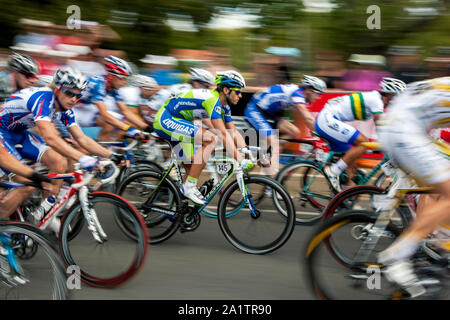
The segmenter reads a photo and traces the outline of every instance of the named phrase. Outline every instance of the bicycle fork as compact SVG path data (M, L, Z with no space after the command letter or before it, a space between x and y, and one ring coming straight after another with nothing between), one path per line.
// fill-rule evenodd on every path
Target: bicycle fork
M245 183L244 174L242 170L241 170L236 173L236 176L239 188L242 194L242 196L244 200L242 203L241 208L247 205L250 210L252 218L256 218L255 219L259 217L261 213L260 212L255 206L251 198L251 194L248 189L248 187Z
M93 207L93 205L89 203L88 198L88 188L84 185L78 192L82 210L85 218L88 224L88 229L91 233L94 238L98 243L102 243L108 240L108 238L101 225L98 219L98 217Z

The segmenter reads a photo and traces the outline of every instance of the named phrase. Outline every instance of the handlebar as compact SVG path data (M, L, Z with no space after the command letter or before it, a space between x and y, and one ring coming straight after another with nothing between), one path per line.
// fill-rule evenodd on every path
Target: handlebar
M99 161L99 165L103 168L107 166L111 166L114 168L114 172L110 177L103 179L102 178L99 182L102 184L108 184L113 182L117 177L120 173L120 169L116 166L114 162L106 159L107 160L103 160ZM95 175L94 173L95 169L90 172L85 172L83 175L83 181L77 184L72 185L75 187L79 187L83 186L88 185ZM82 169L79 163L75 163L73 168L77 171Z

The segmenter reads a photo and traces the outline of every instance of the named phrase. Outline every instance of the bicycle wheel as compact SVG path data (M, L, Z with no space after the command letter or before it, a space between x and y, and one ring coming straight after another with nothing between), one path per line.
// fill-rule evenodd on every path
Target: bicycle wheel
M69 298L69 293L67 285L67 276L65 267L59 255L45 234L37 228L31 225L24 223L9 221L0 221L0 235L2 238L2 245L5 250L8 247L12 249L14 253L12 255L21 271L23 283L9 282L3 272L5 268L12 269L6 257L1 254L2 264L2 270L0 277L0 299L31 300L37 299L41 300L46 299L63 300Z
M296 223L304 225L310 225L315 223L321 219L322 211L332 198L334 194L332 187L325 177L323 173L315 163L310 161L298 161L284 167L276 176L276 180L289 190L295 207L296 215ZM274 201L277 206L280 202L279 198L275 198ZM278 209L282 212L281 208Z
M391 297L393 293L397 291L396 287L383 278L381 272L383 267L377 263L377 253L385 249L393 242L400 232L391 224L382 232L375 247L367 253L367 257L358 262L354 260L357 256L361 256L361 249L366 240L376 236L373 227L375 220L368 215L361 211L348 211L350 212L333 217L317 228L303 252L301 260L306 269L304 273L304 280L308 282L313 293L320 299L356 299L360 300L377 299L385 299ZM339 246L339 252L345 252L346 257L351 257L348 262L343 264L341 259L337 259L329 249L331 237L335 246Z
M352 209L365 210L373 216L377 216L376 211L386 195L386 190L375 186L365 185L358 186L355 186L342 191L332 199L324 210L322 219L323 223L327 219L344 211ZM396 214L392 217L391 222L401 229L404 229L414 218L407 206L401 206L397 208Z
M127 177L118 187L117 193L132 203L140 213L144 219L146 225L150 230L150 235L149 240L151 244L155 244L165 241L175 234L179 227L181 215L177 215L177 211L181 206L181 198L178 190L173 181L168 177L160 183L162 176L161 174L153 171L136 172ZM130 236L134 237L132 233L124 231ZM166 213L172 213L171 217Z
M242 194L237 181L235 181L226 188L220 199L218 207L218 219L221 230L228 241L237 248L245 252L253 254L265 254L273 251L279 248L288 240L292 233L295 225L295 210L291 198L285 189L278 183L274 180L264 176L249 176L243 179L249 195L248 204L241 199L239 208L229 202L230 197L243 199ZM281 197L281 201L284 205L283 209L286 215L281 214L270 198L266 198L256 205L252 199L252 194L259 194L260 190L264 190L269 186L275 196Z
M78 222L80 216L84 216L80 202L76 203L62 218L59 239L59 243L63 258L66 265L77 265L80 269L82 281L89 285L108 288L121 285L136 275L145 262L148 246L148 234L143 219L134 207L122 198L114 194L99 192L88 194L88 207L95 211L100 225L108 238L102 242L95 240L87 222L83 224L82 228L72 240L68 240L73 224ZM133 230L136 240L130 240L117 225L115 215L121 215L120 219L126 222L128 228Z

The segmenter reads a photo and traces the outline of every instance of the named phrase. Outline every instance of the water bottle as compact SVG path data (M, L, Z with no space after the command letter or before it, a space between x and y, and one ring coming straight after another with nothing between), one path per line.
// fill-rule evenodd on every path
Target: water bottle
M41 221L44 216L44 214L48 212L53 206L55 204L56 200L53 196L51 196L47 198L41 203L41 205L37 210L32 213L33 217L38 221Z

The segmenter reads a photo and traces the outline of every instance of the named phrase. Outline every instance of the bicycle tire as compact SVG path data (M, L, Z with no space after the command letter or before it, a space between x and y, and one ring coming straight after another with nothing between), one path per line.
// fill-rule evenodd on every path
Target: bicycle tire
M291 182L287 179L292 176L293 178L295 193L292 197L296 212L296 223L300 225L312 225L321 220L322 212L326 205L332 198L334 194L333 187L314 161L301 160L289 164L279 171L275 179L287 189L289 190L288 185ZM317 188L326 189L325 191L320 190L320 193L305 191L304 188L308 181L308 177L313 176L313 170L325 179L325 184L318 184ZM277 207L279 203L279 199L273 199ZM296 177L293 176L298 173L298 182ZM310 208L307 207L307 202L310 206Z
M352 263L343 265L341 260L336 260L336 257L330 252L328 239L334 234L334 238L338 237L338 234L347 235L352 234L345 228L350 228L354 223L367 226L374 223L375 219L361 211L348 211L347 213L335 216L327 220L324 224L320 224L313 233L302 252L301 264L306 267L304 279L309 285L312 292L320 299L367 299L378 298L385 299L392 296L392 294L398 290L391 285L386 281L379 289L384 291L375 291L367 285L368 268L372 267L380 269L384 266L377 264L376 253L387 248L388 245L382 241L382 248L377 251L372 251L366 261L358 262L353 261ZM388 234L392 235L394 240L401 232L393 224L388 224L386 229ZM346 248L355 247L353 243L346 242ZM386 234L387 243L393 243ZM344 272L345 276L336 274L340 271ZM357 243L359 244L363 242L356 238L352 240L361 241ZM352 291L355 289L359 290L356 294ZM366 286L362 285L364 280L366 281ZM354 230L354 227L348 230ZM358 249L353 250L358 252Z
M83 224L87 227L80 232L70 241L69 236L71 229L70 224L81 215L84 216L79 201L62 217L59 238L59 244L63 259L66 265L79 265L81 280L92 287L113 288L124 284L138 274L145 262L148 249L148 232L143 219L134 206L118 195L104 192L95 192L88 195L89 207L94 209L102 227L108 236L107 240L101 243L93 239L92 234L88 228L88 223ZM119 231L118 233L115 217L119 213L134 227L136 241L131 241ZM105 266L96 267L94 263L100 262L108 251L116 255L114 257L106 259ZM126 262L125 267L120 266L118 271L114 270L116 265L122 262ZM98 269L93 271L94 267ZM101 250L100 255L97 253ZM116 208L120 208L119 212Z
M258 210L254 210L256 215L240 212L231 216L227 216L227 208L228 200L235 191L241 192L239 188L237 180L231 183L225 190L219 201L218 210L218 220L220 228L226 239L235 247L242 251L252 254L265 254L275 251L284 245L290 237L295 227L295 209L291 198L283 186L273 179L264 176L252 175L244 178L245 187L250 189L250 184L262 185L262 188L271 187L274 194L281 196L286 205L286 216L278 212L271 215L269 211L261 212ZM251 243L262 237L267 236L270 234L274 226L280 227L281 231L274 231L275 238L260 244ZM263 233L251 238L243 240L243 237L252 236L249 231L257 232L259 230L256 224L257 221L268 223L263 225ZM274 217L279 217L279 221L271 221ZM243 209L243 204L240 209L233 206L232 210ZM240 235L237 235L241 228L244 232ZM249 189L249 196L253 193ZM258 211L261 215L257 215Z
M368 185L360 185L358 186L354 186L342 191L335 196L329 203L323 212L322 218L322 222L337 214L339 210L346 210L353 209L355 204L355 198L361 195L369 195L370 199L369 205L375 215L376 208L374 207L376 199L375 200L374 196L379 195L384 195L387 191L384 189L376 186ZM406 207L401 206L397 208L397 212L402 222L397 226L404 228L411 222L414 218Z
M31 278L27 284L17 286L9 289L10 293L15 290L22 291L19 289L23 288L26 296L22 297L17 296L13 299L24 299L28 300L35 299L43 299L64 300L69 298L69 292L67 284L67 276L64 264L52 241L48 238L46 234L36 227L25 223L13 221L0 221L0 234L9 234L14 244L15 255L21 260L20 265L23 270L26 277L30 277L36 275L36 277ZM43 297L45 291L46 283L42 273L46 264L50 264L51 274L51 295ZM33 253L32 262L28 262L31 258L23 256L28 247L36 245L36 251ZM42 251L43 255L35 254ZM37 285L36 290L31 285ZM38 296L32 296L35 292ZM42 262L47 259L47 263Z
M134 194L133 199L126 191L128 186L129 186L141 179L149 179L153 182L152 186L156 186L164 176L160 173L152 171L139 171L141 172L136 172L127 177L119 186L117 190L117 194L126 197L137 209L143 217L150 234L149 240L151 244L157 244L165 241L174 235L179 228L180 225L181 215L177 214L172 218L168 218L166 214L152 211L160 207L160 209L174 211L181 207L182 200L178 189L172 179L168 176L160 184L159 189L162 194L154 197L153 204L159 198L163 201L168 198L166 207L161 207L161 204L147 208L143 207L148 198L148 196L139 197L138 194ZM147 186L141 184L143 188ZM162 192L168 192L166 194Z

